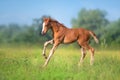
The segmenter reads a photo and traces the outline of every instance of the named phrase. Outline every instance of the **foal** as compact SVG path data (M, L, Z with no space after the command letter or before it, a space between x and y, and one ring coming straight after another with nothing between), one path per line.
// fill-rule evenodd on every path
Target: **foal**
M51 29L53 33L53 39L44 43L44 47L42 55L44 56L46 60L43 66L44 68L48 63L55 50L58 46L58 45L62 43L66 44L67 43L71 43L77 41L78 43L81 47L81 49L82 55L80 59L79 64L82 63L84 58L85 58L86 54L86 50L89 50L91 54L90 64L92 65L94 60L94 48L93 48L90 46L89 46L88 42L89 44L89 40L91 36L93 37L96 43L98 43L98 40L95 34L96 33L91 32L93 31L87 30L82 28L70 29L66 27L62 24L55 20L50 18L44 18L43 21L43 25L41 34L46 34L49 29ZM48 44L53 44L52 50L51 48L48 58L45 53L46 53L46 48Z

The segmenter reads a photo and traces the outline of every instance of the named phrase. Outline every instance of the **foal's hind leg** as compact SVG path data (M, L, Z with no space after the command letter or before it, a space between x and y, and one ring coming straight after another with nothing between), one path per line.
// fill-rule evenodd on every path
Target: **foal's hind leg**
M94 48L90 47L89 51L90 51L91 54L90 65L93 65L94 61Z
M84 57L85 59L86 53L86 52L84 48L81 48L81 53L82 55L78 64L80 67L80 64L84 63L83 62Z
M47 59L46 52L46 48L48 44L53 44L53 39L49 41L46 41L44 44L43 53L42 54L45 58L46 59Z
M85 49L86 47L87 51L88 49L91 55L90 58L91 56L90 61L90 65L93 65L94 61L94 48L92 48L92 47L87 44L89 43L85 43L83 46Z
M83 49L84 47L85 50L89 50L91 54L90 63L91 66L94 62L94 47L93 49L90 45L89 47L88 41L84 42L81 42L79 39L78 41L79 45L81 45ZM81 62L85 56L85 53L84 56L82 51L82 53Z

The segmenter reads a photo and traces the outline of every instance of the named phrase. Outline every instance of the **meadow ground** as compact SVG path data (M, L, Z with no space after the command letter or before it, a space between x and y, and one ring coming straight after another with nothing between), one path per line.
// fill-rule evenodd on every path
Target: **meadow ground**
M41 54L42 53L42 49L38 47L26 46L28 47L23 46L21 47L15 46L17 47L7 46L3 46L1 47L0 48L0 80L120 80L120 50L115 49L113 50L108 49L104 50L102 49L96 50L95 57L95 62L93 66L90 66L89 62L90 56L89 52L88 52L86 57L82 66L77 66L78 62L81 55L81 53L79 49L72 48L66 47L67 48L62 47L58 48L55 53L52 57L50 61L50 62L46 68L42 68L42 64L43 65L45 60ZM49 48L47 51L47 55L49 50Z

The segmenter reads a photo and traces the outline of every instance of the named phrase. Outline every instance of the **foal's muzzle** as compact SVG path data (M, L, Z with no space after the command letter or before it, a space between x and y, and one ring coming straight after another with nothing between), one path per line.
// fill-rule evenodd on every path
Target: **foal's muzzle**
M43 31L40 33L43 35L45 35L45 32Z

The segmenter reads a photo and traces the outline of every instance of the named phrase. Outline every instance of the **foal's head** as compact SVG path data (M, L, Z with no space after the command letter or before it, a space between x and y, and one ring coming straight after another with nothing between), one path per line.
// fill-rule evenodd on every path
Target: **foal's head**
M46 34L49 29L51 28L50 19L51 18L44 18L43 21L42 31L41 34Z

